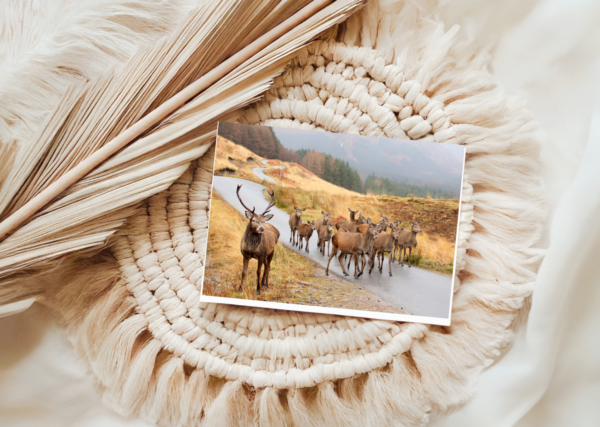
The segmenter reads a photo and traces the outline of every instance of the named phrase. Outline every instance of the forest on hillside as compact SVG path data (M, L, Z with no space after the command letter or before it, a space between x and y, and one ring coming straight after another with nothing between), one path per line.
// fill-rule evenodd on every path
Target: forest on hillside
M245 147L262 157L269 159L278 159L283 161L300 163L301 158L298 154L291 150L286 149L281 143L271 127L245 125L234 123L220 122L218 130L219 135L235 143Z
M334 158L330 155L312 150L301 149L295 152L301 157L300 165L312 172L324 180L349 190L362 193L362 182L358 171L349 166L348 162Z
M402 197L406 197L410 195L421 198L430 197L436 199L458 199L458 194L449 191L431 187L425 185L421 185L403 182L397 182L386 178L382 178L373 174L368 176L365 182L365 193L371 193L377 195L386 195Z

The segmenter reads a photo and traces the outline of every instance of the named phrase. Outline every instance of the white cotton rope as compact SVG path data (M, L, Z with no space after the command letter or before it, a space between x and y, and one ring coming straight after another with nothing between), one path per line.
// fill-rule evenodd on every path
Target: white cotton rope
M541 203L537 167L536 127L521 101L507 99L486 70L483 62L464 45L453 46L435 21L421 20L423 35L414 29L403 54L395 54L359 45L357 33L348 30L335 40L319 40L301 51L260 101L241 112L240 123L459 144L465 145L467 152L459 228L452 326L446 327L204 303L199 301L207 243L214 146L167 190L148 199L120 230L111 249L118 265L102 263L79 276L78 280L102 282L83 312L70 316L76 347L88 362L104 394L105 401L125 415L135 415L159 425L288 426L418 426L461 405L472 396L474 379L507 349L526 309L542 252L534 248L540 234ZM443 54L428 54L443 39L446 47Z

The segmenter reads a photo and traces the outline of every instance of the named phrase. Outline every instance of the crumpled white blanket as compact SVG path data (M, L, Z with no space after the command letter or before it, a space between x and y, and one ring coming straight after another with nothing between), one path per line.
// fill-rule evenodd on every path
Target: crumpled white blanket
M482 375L473 401L447 418L434 423L435 427L461 426L466 427L495 426L600 426L600 312L595 305L600 299L600 3L589 0L550 0L532 1L459 0L445 4L443 18L450 25L458 22L479 44L494 44L494 74L508 91L525 97L544 130L542 156L549 211L547 238L544 245L550 248L541 267L527 326L520 332L514 345L505 357ZM124 419L103 406L83 365L75 356L61 330L52 323L48 314L35 306L23 313L0 320L0 425L36 427L68 426L87 427L101 426L130 427L146 425L138 421Z

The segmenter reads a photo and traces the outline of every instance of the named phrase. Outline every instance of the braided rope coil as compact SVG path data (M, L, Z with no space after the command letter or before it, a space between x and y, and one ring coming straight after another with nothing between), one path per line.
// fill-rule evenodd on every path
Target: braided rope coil
M110 282L75 329L82 352L111 405L127 415L136 414L161 425L237 425L277 426L282 425L423 425L433 417L465 402L471 396L470 382L508 346L525 303L532 291L540 252L531 248L539 236L540 209L535 128L522 104L506 99L485 70L458 75L439 67L427 77L410 75L373 49L349 46L335 41L318 41L306 48L275 81L263 100L245 110L238 121L242 123L464 144L467 150L458 242L452 326L446 327L203 303L199 301L206 249L214 146L168 190L150 198L120 231L111 250L118 263L118 279ZM98 327L99 317L107 319Z

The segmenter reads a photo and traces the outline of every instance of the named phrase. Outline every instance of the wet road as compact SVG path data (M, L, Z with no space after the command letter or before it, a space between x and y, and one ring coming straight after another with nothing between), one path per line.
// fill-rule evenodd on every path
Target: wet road
M254 168L253 167L252 172L261 179L267 182L271 183L275 183L276 181L272 178L264 174L264 172L266 168Z
M368 275L368 265L362 277L354 280L353 276L345 277L336 257L331 260L329 271L359 285L371 291L387 301L399 307L412 315L432 317L447 319L449 315L452 282L451 278L416 268L401 267L398 263L392 264L393 277L388 276L388 262L384 261L383 274L379 273L376 264L371 275ZM218 192L223 199L243 214L244 209L238 200L236 194L237 184L244 184L239 193L247 206L256 206L257 211L263 211L268 204L262 192L264 187L259 184L237 178L214 176L214 191ZM310 254L299 250L289 242L291 233L288 223L289 215L274 206L270 211L274 216L270 223L280 231L280 242L297 252L303 254L324 267L327 266L328 257L322 255L317 248L317 236L315 231L309 242ZM354 265L350 268L353 272Z

